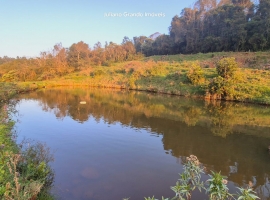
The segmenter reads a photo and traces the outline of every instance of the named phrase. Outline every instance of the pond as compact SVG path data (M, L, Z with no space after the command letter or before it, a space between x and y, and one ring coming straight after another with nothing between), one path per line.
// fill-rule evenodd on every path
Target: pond
M18 103L16 107L18 111L16 128L19 143L23 138L29 138L41 142L45 142L54 154L55 161L51 164L56 174L54 187L52 191L59 199L71 200L78 199L90 199L97 200L130 198L130 200L136 200L155 195L156 198L167 197L174 197L174 192L169 188L175 184L182 170L182 164L186 157L192 154L196 155L206 169L206 174L202 176L205 181L211 170L219 172L228 177L230 191L236 193L235 187L244 186L251 180L258 195L262 199L270 199L270 156L268 149L270 142L270 108L265 106L226 102L214 102L181 97L140 92L102 89L76 88L55 88L41 90L19 96ZM195 192L192 199L207 199L204 193ZM80 104L83 100L86 104Z

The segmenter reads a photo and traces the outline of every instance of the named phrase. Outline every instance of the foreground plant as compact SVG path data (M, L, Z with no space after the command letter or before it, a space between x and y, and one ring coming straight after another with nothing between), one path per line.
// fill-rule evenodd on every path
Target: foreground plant
M228 181L226 179L227 177L221 175L221 172L218 173L211 171L210 178L205 182L201 181L201 174L205 173L202 165L199 161L197 157L193 155L186 158L186 162L183 165L184 171L180 175L180 179L176 183L176 185L170 188L175 192L175 196L170 200L191 200L193 190L197 189L201 192L203 188L209 196L209 200L231 200L235 199L240 200L253 200L260 199L254 194L257 194L253 190L251 182L249 184L246 188L237 187L241 193L234 194L230 194L227 185ZM143 198L146 200L158 200L153 197ZM162 200L169 200L169 198L163 198L162 196Z
M252 187L253 185L250 181L247 187L248 188L241 188L237 187L240 191L240 193L238 193L238 199L236 200L250 200L259 199L259 197L255 195L257 193L255 192L254 192Z
M210 179L207 180L208 185L209 184L206 190L206 191L209 195L211 200L221 200L226 199L233 196L228 192L229 190L227 186L228 181L224 178L228 178L226 177L221 175L219 171L219 173L214 173L216 172L211 171L212 174L208 175L210 176Z
M21 155L19 154L15 154L11 155L8 155L9 162L8 160L7 164L8 168L10 174L9 174L13 179L6 183L4 197L4 199L8 200L12 200L14 199L18 200L23 199L36 199L37 196L43 186L42 182L38 180L36 181L29 181L23 180L27 177L21 175L18 171L17 166L18 166L20 161L21 161Z
M1 178L0 183L1 183L0 198L7 200L32 200L39 199L39 193L47 193L52 185L54 175L52 171L47 162L47 161L51 161L49 155L45 155L46 151L44 151L44 145L38 143L30 145L27 149L19 149L23 151L16 153L9 151L4 151L5 149L1 149L2 160L4 160L1 169L4 174Z
M187 162L184 164L183 169L184 167L184 172L180 175L180 179L176 182L176 186L171 187L171 188L175 193L175 199L191 199L192 191L194 191L196 188L200 190L204 189L204 183L200 181L201 177L201 174L204 173L203 168L200 163L196 156L192 155L191 156L186 158Z
M7 200L28 200L47 199L45 200L53 199L52 195L49 194L49 190L53 182L54 174L48 163L53 160L48 148L44 144L29 142L25 142L19 145L15 144L15 138L14 133L12 130L14 123L9 117L13 109L5 105L0 110L0 199ZM46 195L46 199L42 197Z

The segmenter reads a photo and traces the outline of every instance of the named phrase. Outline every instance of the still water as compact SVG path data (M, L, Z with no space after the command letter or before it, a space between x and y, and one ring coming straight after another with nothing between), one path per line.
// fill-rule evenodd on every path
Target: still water
M209 102L173 96L152 94L141 92L101 89L72 88L59 88L42 90L19 96L16 130L18 135L18 141L27 138L46 143L53 153L55 161L51 164L56 174L54 187L52 192L60 199L69 200L83 200L87 199L100 200L119 200L130 197L130 200L137 200L153 195L157 198L175 196L169 187L174 185L182 171L182 163L186 156L193 154L197 156L206 169L206 174L202 177L206 181L211 170L219 171L228 178L230 191L235 193L235 186L245 186L250 180L254 184L254 188L261 199L270 199L270 155L267 149L270 144L270 107L248 104L221 102ZM204 193L195 192L192 199L207 199ZM79 103L86 100L86 104Z

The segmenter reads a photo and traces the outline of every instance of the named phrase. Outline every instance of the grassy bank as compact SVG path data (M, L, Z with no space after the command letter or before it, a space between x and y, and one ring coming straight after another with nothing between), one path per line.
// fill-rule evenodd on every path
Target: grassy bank
M44 87L65 86L83 86L130 89L177 95L210 99L221 99L235 101L249 102L263 104L270 104L270 61L269 52L222 52L215 53L183 55L153 56L140 60L117 63L113 63L107 66L95 66L90 63L86 65L76 68L69 66L69 73L60 75L48 76L41 75L49 70L53 70L59 66L52 66L45 68L34 67L28 69L36 73L36 79L31 79L31 82L24 81L19 82L14 74L19 74L19 69L0 70L2 74L2 81L9 81L17 84L13 90L14 83L9 85L10 90L3 91L4 96L0 98L2 99L14 93L18 93ZM218 72L217 67L225 58L225 68L233 67L232 74L222 74L222 70ZM12 71L13 76L9 75Z
M18 84L21 88L53 87L56 86L87 86L96 87L117 88L139 90L176 95L213 99L221 99L235 101L249 102L263 104L270 104L270 70L261 66L263 62L269 62L264 60L266 53L262 54L260 59L250 56L244 60L244 54L238 54L235 59L235 69L231 78L221 77L218 73L216 66L223 58L219 55L211 57L209 54L200 54L184 56L185 60L176 61L176 55L172 56L170 61L158 61L161 56L150 57L142 61L134 61L119 63L109 67L99 66L92 66L86 67L76 72L71 73L62 77L36 82L22 82ZM258 68L254 68L253 63L255 58ZM228 53L223 57L227 58L230 54Z
M17 94L23 93L31 91L44 87L44 85L42 84L30 83L14 83L4 82L0 82L0 106L7 102L13 97Z
M14 84L1 84L0 91L1 102L0 113L0 186L0 198L7 200L30 200L43 199L49 200L54 198L48 193L53 181L54 174L48 163L53 160L49 152L49 149L44 145L40 143L26 141L16 145L16 136L13 130L14 122L9 117L15 112L14 107L16 103L8 100L18 93L27 91L31 88L19 87Z

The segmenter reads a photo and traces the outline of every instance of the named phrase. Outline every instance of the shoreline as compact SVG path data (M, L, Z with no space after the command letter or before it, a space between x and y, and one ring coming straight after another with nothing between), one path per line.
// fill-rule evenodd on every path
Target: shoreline
M11 115L16 112L15 107L16 102L9 101L17 94L29 92L34 90L27 88L22 89L18 88L16 84L9 84L5 83L0 86L0 127L0 153L2 174L0 182L0 185L3 185L0 195L0 198L11 199L39 199L45 198L49 200L55 200L54 196L49 193L54 180L54 173L48 162L53 161L53 158L49 151L44 152L44 149L46 149L46 145L36 141L29 141L26 146L26 140L18 144L16 140L17 135L14 131L15 121L11 119ZM35 191L30 190L27 186L32 184L38 187ZM42 158L38 156L43 151L45 156ZM28 173L30 168L33 173ZM43 171L40 171L41 167Z
M270 106L270 103L244 100L245 101L236 100L220 99L206 98L206 96L190 94L189 95L181 94L179 90L178 94L177 92L168 92L160 90L157 90L153 88L135 88L127 87L123 85L112 85L88 84L84 83L84 84L76 82L64 82L60 83L59 81L48 81L44 82L33 82L36 84L32 84L29 88L22 87L19 85L23 83L19 82L17 83L19 86L16 90L16 93L11 95L9 99L13 98L16 95L31 92L41 89L53 88L62 87L79 87L96 88L117 89L121 90L138 91L167 95L178 96L187 98L198 99L208 101L218 101L229 102L244 103L258 105L266 106ZM31 84L31 82L27 83Z

